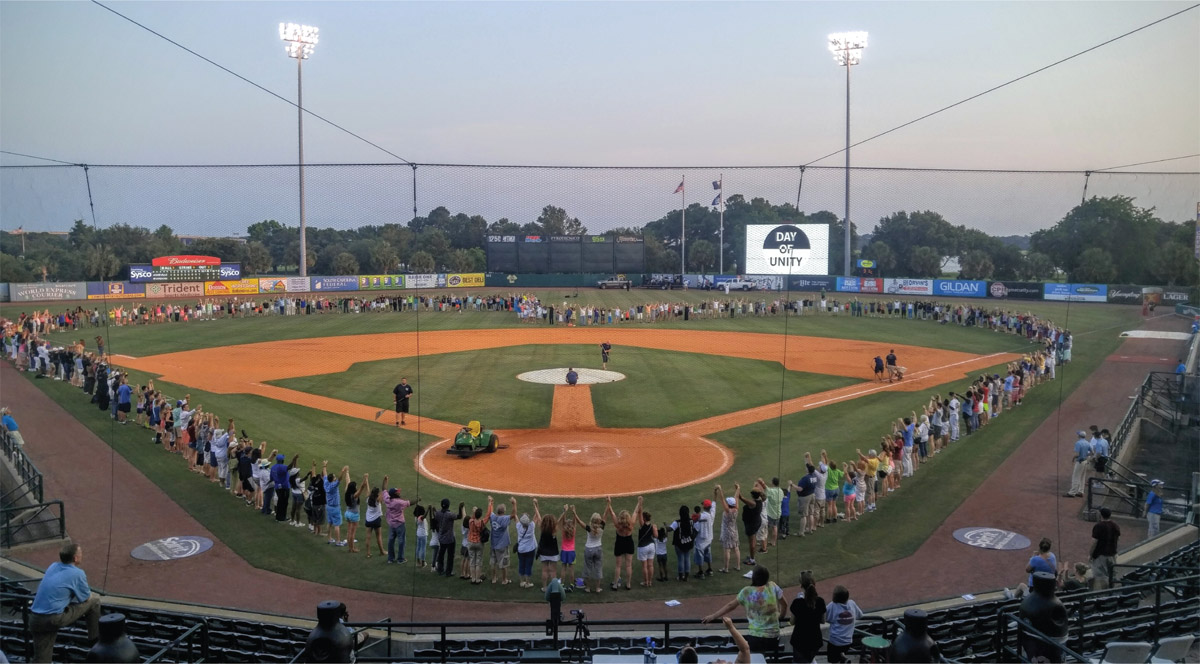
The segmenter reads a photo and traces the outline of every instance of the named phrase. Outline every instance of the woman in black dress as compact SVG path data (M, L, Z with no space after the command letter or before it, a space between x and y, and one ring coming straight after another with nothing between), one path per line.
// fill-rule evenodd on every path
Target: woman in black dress
M761 517L765 502L765 486L760 480L756 480L749 499L741 493L740 484L735 484L735 495L738 501L743 504L741 516L744 530L749 542L748 557L742 563L753 566L757 564L753 556L755 549L757 532L761 526Z
M802 594L794 599L790 606L794 627L790 640L793 653L793 662L812 663L823 643L821 626L825 621L826 603L818 594L811 572L803 572L801 576Z

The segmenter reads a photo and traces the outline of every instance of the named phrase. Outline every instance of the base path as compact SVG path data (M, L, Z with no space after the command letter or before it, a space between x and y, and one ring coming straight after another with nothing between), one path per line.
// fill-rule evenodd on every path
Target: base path
M266 384L279 379L342 373L361 362L469 351L520 345L595 344L598 365L600 342L613 343L611 369L619 368L621 346L725 356L782 363L788 370L860 378L862 384L773 403L661 429L609 429L596 426L589 385L556 386L550 428L538 430L496 430L507 449L466 459L444 453L463 424L410 415L409 429L441 438L420 451L415 462L420 473L443 484L491 492L552 497L584 497L634 495L691 485L717 477L731 466L734 453L705 435L886 390L915 391L958 379L981 369L1017 359L1015 354L978 355L920 347L797 335L680 330L545 327L521 329L439 331L420 333L395 333L266 342L180 352L140 358L118 358L121 365L153 374L168 382L216 393L247 393L372 421L379 408ZM897 383L874 383L871 358L892 347L914 372ZM390 425L391 414L379 419Z

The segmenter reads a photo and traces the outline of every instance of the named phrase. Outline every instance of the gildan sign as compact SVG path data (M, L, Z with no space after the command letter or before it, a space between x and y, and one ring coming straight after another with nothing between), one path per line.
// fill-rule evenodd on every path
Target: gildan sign
M934 294L945 296L981 298L986 297L988 291L987 282L972 280L934 280L933 290Z
M914 295L928 295L933 293L933 279L885 279L885 292L889 294Z
M1055 301L1090 302L1107 302L1107 286L1102 284L1072 284L1046 283L1044 287L1044 299Z
M747 225L746 230L745 274L794 275L828 275L829 226L822 224L785 224L781 225Z

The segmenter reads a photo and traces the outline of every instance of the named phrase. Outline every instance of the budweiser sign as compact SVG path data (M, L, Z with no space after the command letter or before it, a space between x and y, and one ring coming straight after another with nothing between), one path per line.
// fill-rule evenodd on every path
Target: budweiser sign
M195 266L219 266L221 263L221 259L217 257L205 256L182 255L180 256L173 256L157 257L152 260L152 265L158 267Z

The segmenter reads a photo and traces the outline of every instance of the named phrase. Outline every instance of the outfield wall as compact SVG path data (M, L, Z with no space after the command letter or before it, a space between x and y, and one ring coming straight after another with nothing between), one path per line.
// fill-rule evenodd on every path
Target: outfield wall
M598 282L612 275L602 273L580 274L437 273L419 274L243 278L234 280L169 283L136 283L127 281L0 284L0 301L37 303L138 298L158 299L293 294L365 292L455 288L595 288ZM1187 288L1113 284L1072 284L1039 282L816 276L746 275L740 278L754 282L759 291L823 292L857 295L984 299L997 300L1088 302L1139 305L1146 301L1171 306L1190 303L1191 292ZM692 289L703 283L718 291L735 276L688 274L683 276ZM668 281L676 275L664 274L624 274L637 287L649 279Z

